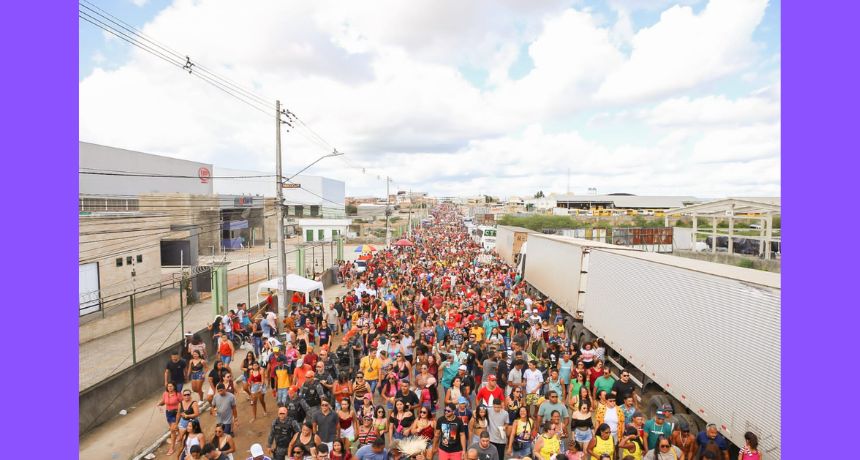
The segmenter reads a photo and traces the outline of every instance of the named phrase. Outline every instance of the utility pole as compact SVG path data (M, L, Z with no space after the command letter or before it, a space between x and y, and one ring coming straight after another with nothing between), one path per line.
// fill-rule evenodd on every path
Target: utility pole
M386 248L390 247L390 238L389 221L391 212L390 209L390 177L386 175L386 201L387 203L385 213L386 220L385 233L386 238L385 240Z
M281 114L280 101L276 100L276 196L277 224L278 252L278 258L280 270L280 289L278 293L278 319L283 320L286 314L286 293L287 283L286 279L287 271L285 255L284 223L283 214L283 184L281 150Z

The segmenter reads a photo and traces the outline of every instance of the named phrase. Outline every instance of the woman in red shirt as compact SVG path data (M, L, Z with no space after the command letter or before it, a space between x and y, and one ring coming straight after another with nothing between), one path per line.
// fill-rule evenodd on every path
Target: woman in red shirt
M176 392L175 386L172 382L168 382L166 386L161 400L157 405L157 407L165 406L165 412L170 434L168 455L172 455L174 452L175 442L179 439L179 435L177 425L177 414L179 405L181 398L178 392Z

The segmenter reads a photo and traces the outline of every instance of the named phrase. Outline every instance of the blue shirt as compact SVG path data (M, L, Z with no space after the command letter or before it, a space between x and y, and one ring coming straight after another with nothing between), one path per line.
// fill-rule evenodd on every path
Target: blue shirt
M382 453L377 453L373 451L372 445L366 445L359 448L356 452L355 457L359 460L386 460L388 456L388 452L384 449Z
M563 359L559 359L558 363L559 377L562 382L567 386L570 382L570 377L572 370L573 364L573 360L564 361Z
M699 446L699 454L703 453L706 446L712 441L708 436L706 431L703 431L698 434L696 439ZM724 451L728 449L727 441L725 437L719 433L713 441L717 446L720 450Z

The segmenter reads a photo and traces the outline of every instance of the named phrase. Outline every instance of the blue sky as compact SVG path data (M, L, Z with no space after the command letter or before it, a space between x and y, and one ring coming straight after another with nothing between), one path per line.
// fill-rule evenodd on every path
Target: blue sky
M779 140L771 138L779 129L780 2L728 0L695 1L635 0L613 2L536 0L528 9L515 2L472 3L417 1L407 8L390 0L354 4L263 1L237 9L235 4L206 1L188 2L111 0L92 3L135 27L158 31L156 39L185 52L175 41L194 44L201 62L266 95L279 94L340 149L354 152L350 162L396 176L404 188L470 192L477 189L513 193L539 186L556 190L565 179L529 168L518 155L578 166L581 180L574 188L640 192L712 195L779 194ZM225 167L270 169L268 144L251 134L265 131L243 106L192 78L179 79L176 72L81 19L80 32L81 140L218 163ZM130 97L128 91L138 92L141 121L152 135L124 131L103 113L117 97ZM356 194L378 186L342 162L322 162L317 172L347 181L347 192ZM708 178L657 176L669 184L655 186L649 164L667 161L686 171L702 171ZM621 179L605 180L595 156L631 166ZM672 45L701 39L700 47L713 53L713 62L692 53L679 64L671 56L691 51ZM304 155L314 156L314 147L297 132L292 150L301 153L286 165L299 168ZM723 163L751 171L743 177L720 178L712 164ZM224 117L205 126L190 113L215 106ZM413 171L416 157L437 167L457 169L435 176ZM183 124L212 143L191 142L170 131ZM710 36L702 38L685 31L693 21L710 26ZM175 102L174 121L159 120L158 111ZM544 59L542 68L535 65L535 51ZM630 17L630 29L625 29L623 13ZM488 154L500 160L481 164ZM653 48L661 43L668 47L665 53Z

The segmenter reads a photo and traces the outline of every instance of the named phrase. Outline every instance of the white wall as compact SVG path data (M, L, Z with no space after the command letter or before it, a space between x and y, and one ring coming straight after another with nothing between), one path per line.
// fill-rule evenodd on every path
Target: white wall
M211 164L201 163L83 142L79 142L79 167L81 171L92 171L111 174L154 174L176 176L190 176L189 178L165 177L131 177L127 175L107 175L79 174L79 195L118 195L131 196L148 193L186 193L204 195L211 195L213 191L213 179L203 180L198 177L202 167L212 174L213 168Z

